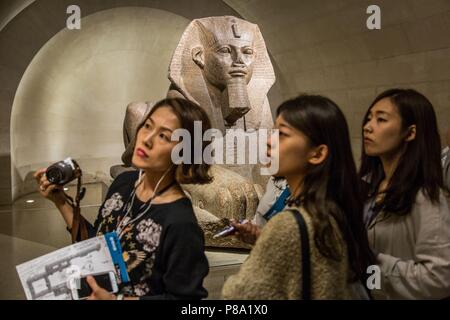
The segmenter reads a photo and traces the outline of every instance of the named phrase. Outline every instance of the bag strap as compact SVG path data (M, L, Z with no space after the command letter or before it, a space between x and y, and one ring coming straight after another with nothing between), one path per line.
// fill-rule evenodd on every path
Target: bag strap
M311 281L310 258L310 249L308 233L307 226L303 216L298 210L293 209L289 209L292 213L297 222L299 228L300 236L301 249L302 263L302 299L305 300L311 300Z

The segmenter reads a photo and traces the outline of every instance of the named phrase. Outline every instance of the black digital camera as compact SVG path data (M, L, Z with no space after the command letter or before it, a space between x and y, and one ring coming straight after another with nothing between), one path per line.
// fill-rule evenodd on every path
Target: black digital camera
M65 185L70 182L80 177L81 175L81 170L77 162L70 158L64 160L56 163L47 168L46 175L48 181L52 184L61 185Z

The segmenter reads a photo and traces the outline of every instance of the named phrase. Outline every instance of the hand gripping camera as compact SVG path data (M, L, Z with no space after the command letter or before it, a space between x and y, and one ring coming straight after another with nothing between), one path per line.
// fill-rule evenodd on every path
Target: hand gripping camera
M81 169L77 162L70 158L64 160L51 165L46 172L46 176L49 182L53 184L60 185L65 185L70 182L78 178L82 175Z
M82 170L76 161L70 158L56 163L47 168L46 175L47 179L50 183L62 186L76 179L77 179L77 189L75 198L73 198L64 193L68 203L74 208L73 215L74 213L71 232L72 236L72 241L73 243L84 240L88 238L87 223L80 213L80 202L84 197L86 189L81 187Z

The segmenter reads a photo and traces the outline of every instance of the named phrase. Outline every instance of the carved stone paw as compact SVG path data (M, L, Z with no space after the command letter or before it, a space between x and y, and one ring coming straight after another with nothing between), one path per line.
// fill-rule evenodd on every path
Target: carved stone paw
M206 245L212 247L220 247L249 248L249 246L237 240L233 237L228 237L213 239L212 236L228 225L228 219L252 219L254 215L263 191L262 187L247 180L238 174L223 167L219 166L211 166L211 173L214 178L213 182L205 185L183 185L183 188L192 201L200 225L205 233Z

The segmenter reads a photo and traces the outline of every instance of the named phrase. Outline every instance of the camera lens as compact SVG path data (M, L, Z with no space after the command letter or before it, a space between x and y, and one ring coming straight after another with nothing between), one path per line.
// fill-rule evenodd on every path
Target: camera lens
M46 174L48 180L51 184L64 185L70 182L80 176L81 172L77 163L73 159L68 158L68 159L59 162L52 165L47 169Z
M53 166L47 170L46 175L49 182L53 184L60 184L60 183L63 179L63 174L62 170L59 167Z

